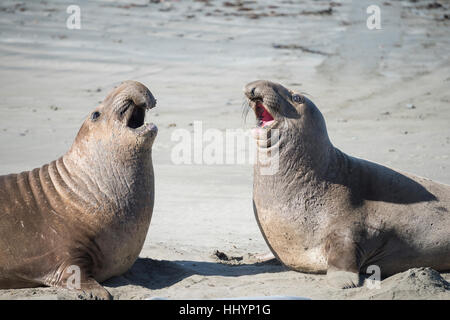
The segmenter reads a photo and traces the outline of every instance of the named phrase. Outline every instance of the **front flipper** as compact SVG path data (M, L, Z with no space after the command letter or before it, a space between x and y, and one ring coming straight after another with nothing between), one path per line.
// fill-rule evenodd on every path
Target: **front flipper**
M361 286L363 282L359 273L349 271L337 270L338 269L332 270L329 265L326 276L327 284L335 288L344 289L353 288Z
M328 264L326 280L329 285L336 288L346 289L347 288L353 288L361 286L363 282L363 278L359 273L359 256L360 256L357 243L349 236L334 234L328 238L326 249L328 256Z
M272 252L268 252L263 254L258 254L254 255L254 259L255 259L257 263L267 263L277 259Z
M86 271L77 265L71 265L63 269L64 270L57 279L57 280L47 284L51 286L69 290L76 293L76 299L91 300L112 300L113 296L91 276L91 273Z
M95 280L91 278L84 281L86 282L81 283L81 288L79 289L80 293L79 292L78 298L84 300L113 300L113 296L102 286Z

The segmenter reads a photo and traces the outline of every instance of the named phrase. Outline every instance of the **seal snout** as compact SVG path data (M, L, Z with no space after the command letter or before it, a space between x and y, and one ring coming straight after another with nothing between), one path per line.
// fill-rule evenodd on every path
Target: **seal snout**
M139 82L131 80L122 82L118 89L122 89L122 93L126 96L126 98L133 102L136 106L141 108L148 109L154 108L156 105L156 100L150 91L146 86Z
M262 99L262 97L259 93L259 90L257 90L257 86L260 81L256 81L248 84L244 87L244 93L247 98L252 101L259 100L257 99Z
M153 123L147 124L145 121L146 111L155 107L156 105L156 100L148 88L140 82L130 80L124 82L116 89L118 93L117 92L116 100L122 101L123 105L119 112L120 113L120 117L127 128L130 129L139 135L143 135L149 133L155 133L156 135L157 129Z

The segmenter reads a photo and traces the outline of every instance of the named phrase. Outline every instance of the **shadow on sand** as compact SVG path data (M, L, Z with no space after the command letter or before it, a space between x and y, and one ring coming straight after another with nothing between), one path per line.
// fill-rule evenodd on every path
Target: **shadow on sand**
M112 278L102 283L109 287L118 287L126 285L138 285L153 290L161 289L172 285L184 279L193 275L211 276L235 277L268 273L275 273L288 271L288 269L275 260L250 264L229 265L217 262L191 261L177 260L179 261L155 260L148 258L139 258L132 267L131 269L121 276Z

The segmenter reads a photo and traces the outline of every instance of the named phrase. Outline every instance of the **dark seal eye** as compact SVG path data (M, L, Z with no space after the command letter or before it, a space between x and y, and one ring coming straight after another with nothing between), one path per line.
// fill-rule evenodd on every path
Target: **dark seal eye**
M297 103L303 103L304 101L303 97L297 94L295 94L292 96L292 100Z
M100 116L100 112L96 111L91 114L91 119L92 121L96 121Z

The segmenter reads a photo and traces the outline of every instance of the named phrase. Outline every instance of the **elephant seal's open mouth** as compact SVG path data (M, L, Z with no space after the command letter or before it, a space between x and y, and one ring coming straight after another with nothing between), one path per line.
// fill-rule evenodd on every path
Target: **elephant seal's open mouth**
M256 120L256 127L252 131L255 137L266 132L274 127L277 123L277 121L269 110L271 110L263 103L262 99L254 99L248 98L248 104L255 114Z
M248 104L255 114L256 118L256 130L263 129L270 130L276 125L277 121L275 118L277 112L272 108L276 108L276 100L272 99L272 95L266 95L264 91L259 90L254 86L250 86L253 84L250 84L244 87L244 92L246 96Z
M257 120L257 126L263 128L269 128L275 123L275 119L273 117L261 101L257 101L253 109L255 113Z
M136 134L141 135L148 133L156 132L157 128L155 124L151 123L145 123L146 111L151 109L155 107L155 104L150 104L139 106L135 105L133 101L129 101L120 112L122 116L125 126L130 129L134 131Z

